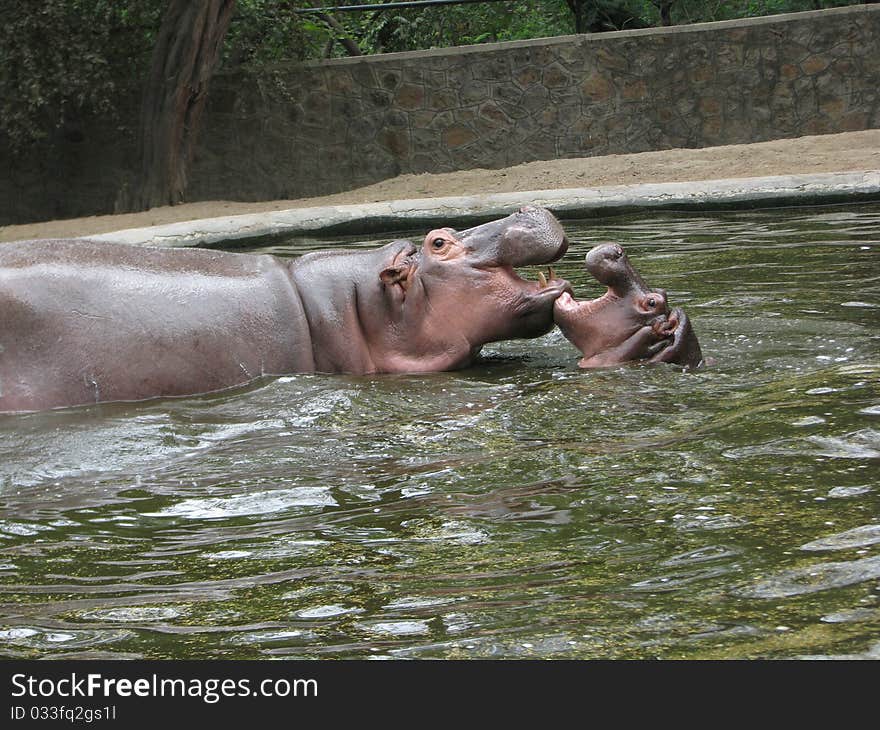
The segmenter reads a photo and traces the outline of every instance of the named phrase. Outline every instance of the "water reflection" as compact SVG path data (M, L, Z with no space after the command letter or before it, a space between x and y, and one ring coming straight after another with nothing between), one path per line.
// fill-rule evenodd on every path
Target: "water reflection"
M596 241L619 240L648 281L667 288L671 302L687 307L713 368L690 375L669 367L577 371L577 352L557 331L535 341L492 344L480 365L458 373L364 378L297 375L208 396L0 418L0 655L42 657L631 657L874 656L880 610L877 463L880 454L877 308L880 303L880 206L615 219L570 226L573 249L557 269L583 294L599 290L582 272L582 256ZM270 249L287 256L326 246L324 241L297 241Z

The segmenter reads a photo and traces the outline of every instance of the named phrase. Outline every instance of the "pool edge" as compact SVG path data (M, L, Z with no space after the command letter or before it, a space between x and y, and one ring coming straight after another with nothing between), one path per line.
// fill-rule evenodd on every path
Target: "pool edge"
M580 219L648 210L727 210L875 201L880 200L880 169L859 172L825 173L707 180L692 182L647 183L586 188L574 188L386 201L363 204L299 208L194 220L85 236L79 238L132 244L177 247L187 246L250 245L262 239L296 235L371 234L418 228L429 228L438 224L455 226L470 225L506 215L525 204L547 207L563 220Z

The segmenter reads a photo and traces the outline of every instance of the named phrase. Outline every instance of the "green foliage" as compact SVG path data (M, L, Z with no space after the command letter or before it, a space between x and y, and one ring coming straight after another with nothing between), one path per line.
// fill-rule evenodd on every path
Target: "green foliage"
M574 16L566 0L512 0L508 2L481 3L422 8L338 13L334 16L365 54L444 47L562 35L575 32ZM712 21L859 4L857 0L844 1L826 0L674 0L671 8L673 22L681 24ZM585 18L599 30L660 25L658 5L651 0L580 0ZM314 16L305 15L299 26L302 42L297 58L318 58L327 53L328 42L337 34ZM331 45L330 55L342 57L345 53L339 44ZM380 0L348 0L348 4L382 4ZM332 6L332 1L312 0L313 6Z
M121 90L137 82L149 62L149 56L163 3L158 0L134 0L124 4L110 0L42 0L38 2L3 2L0 29L0 142L16 153L45 138L85 111L113 115L115 102Z
M390 52L550 36L573 32L572 18L564 0L512 0L508 3L492 3L428 8L333 14L345 35L356 42L363 53ZM242 65L254 68L268 63L347 55L339 42L340 33L315 15L292 13L294 7L335 5L334 0L295 3L288 0L239 0L237 12L227 37L223 62L226 68ZM367 4L367 0L356 0L358 4Z
M120 97L137 93L149 67L151 50L168 0L0 0L0 145L16 152L47 139L83 115L95 113L114 118ZM332 5L332 0L238 0L236 13L226 39L221 63L225 69L243 65L258 71L269 69L277 62L346 55L339 39L342 34L355 41L364 53L400 51L552 36L574 32L574 18L567 0L521 0L415 9L335 14L336 30L316 16L292 12L305 4ZM671 10L674 23L690 23L857 4L830 0L674 0ZM653 0L580 0L587 18L608 27L659 25L659 12ZM382 4L377 0L346 0L350 2Z
M671 10L674 24L683 24L716 21L822 9L850 5L863 4L855 0L692 0L674 0ZM659 13L650 0L643 0L643 16L653 24L659 24Z
M328 28L311 16L293 14L293 9L304 4L287 0L239 0L225 40L221 64L225 69L239 66L258 67L282 61L294 61L320 56L330 36Z
M571 16L563 0L513 0L508 3L492 3L364 13L364 18L358 18L352 13L346 13L342 21L365 52L388 52L514 40L558 35L573 32Z

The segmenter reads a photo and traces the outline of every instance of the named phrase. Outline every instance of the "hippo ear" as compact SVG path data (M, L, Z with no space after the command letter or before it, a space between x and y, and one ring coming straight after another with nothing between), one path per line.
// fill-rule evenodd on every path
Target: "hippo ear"
M382 270L380 277L381 282L386 286L398 284L406 288L411 267L408 265L393 265Z

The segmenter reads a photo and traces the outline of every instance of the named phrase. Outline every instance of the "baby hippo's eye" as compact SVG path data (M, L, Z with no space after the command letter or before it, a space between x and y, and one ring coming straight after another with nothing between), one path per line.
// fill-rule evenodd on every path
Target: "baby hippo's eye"
M665 292L655 291L645 295L644 305L648 310L656 312L666 311L666 301Z
M664 292L652 291L654 292L646 292L638 297L637 304L637 308L643 315L653 317L662 315L668 313L665 294Z
M436 250L443 248L446 244L446 240L440 237L436 237L438 238L433 239L431 243L432 247Z

